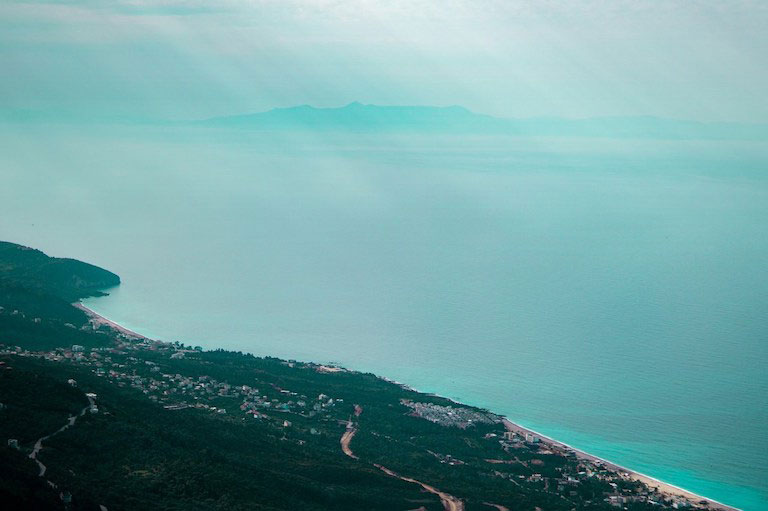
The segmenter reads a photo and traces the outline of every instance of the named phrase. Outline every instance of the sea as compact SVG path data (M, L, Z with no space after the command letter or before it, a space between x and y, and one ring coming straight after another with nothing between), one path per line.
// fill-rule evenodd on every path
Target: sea
M117 272L123 282L106 297L85 300L85 305L128 328L159 339L307 361L331 363L376 374L508 416L513 421L621 465L745 510L768 510L768 146L765 142L441 135L422 133L268 133L236 129L149 125L0 125L0 239L36 247L51 255L79 258Z

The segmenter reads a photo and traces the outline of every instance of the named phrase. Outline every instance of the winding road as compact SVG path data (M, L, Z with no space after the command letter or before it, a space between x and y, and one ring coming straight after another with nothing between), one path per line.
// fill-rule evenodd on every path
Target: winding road
M95 399L90 395L86 395L89 402L77 415L70 416L62 427L50 434L39 438L35 443L32 451L29 455L29 458L36 462L39 468L39 477L44 477L47 470L47 467L38 459L38 455L43 447L42 443L46 440L71 427L74 426L78 418L83 416L92 406L95 406ZM47 478L46 481L51 488L55 488L58 486ZM100 511L108 511L107 507L103 505L99 505Z
M465 507L464 502L457 498L432 486L412 478L403 476L381 465L373 463L373 466L377 468L389 476L411 483L419 485L428 492L437 495L440 499L446 511L464 511ZM340 440L341 448L344 454L353 459L357 460L359 459L350 448L350 443L357 431L356 424L350 419L347 423L346 430L343 434ZM363 408L356 404L355 407L355 416L358 417L362 414Z
M408 482L420 485L425 490L430 493L437 495L440 499L446 511L464 511L465 507L463 501L447 493L443 492L432 486L412 478L407 477L400 475L393 471L383 466L376 464L372 464L388 475L402 480Z
M86 396L89 402L89 404L82 409L78 415L72 416L69 417L66 424L51 434L41 437L35 442L34 447L28 458L34 460L38 465L39 469L39 477L43 477L47 469L47 468L37 457L42 448L42 442L50 438L74 425L78 417L83 416L88 410L90 408L95 405L94 399L90 396Z

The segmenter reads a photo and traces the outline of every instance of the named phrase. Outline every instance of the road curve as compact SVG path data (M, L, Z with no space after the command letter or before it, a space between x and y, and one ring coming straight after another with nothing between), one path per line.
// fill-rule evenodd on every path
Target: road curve
M425 490L430 493L437 495L440 499L446 511L464 511L465 507L463 501L447 493L443 492L432 486L412 478L402 476L391 470L379 464L372 464L377 468L389 476L397 478L407 482L420 485ZM346 430L342 435L340 440L341 448L344 454L349 457L358 460L358 456L354 454L350 447L350 443L357 431L355 423L350 419L347 423ZM356 404L354 413L357 418L362 414L363 408Z
M340 440L341 448L344 454L353 459L359 459L353 452L350 447L350 443L357 431L352 421L348 421L346 430L343 434Z
M42 448L42 442L61 432L74 425L78 417L83 416L90 407L94 405L94 400L90 396L86 396L89 402L87 406L82 409L78 415L69 417L66 424L54 432L38 439L35 443L32 451L28 457L36 462L39 468L39 477L43 477L47 469L47 468L37 457Z
M440 499L446 511L464 511L465 507L463 501L445 492L443 492L432 486L412 478L407 477L400 475L393 471L383 466L376 464L373 465L378 468L391 477L395 477L404 481L420 485L425 490L430 493L437 495Z

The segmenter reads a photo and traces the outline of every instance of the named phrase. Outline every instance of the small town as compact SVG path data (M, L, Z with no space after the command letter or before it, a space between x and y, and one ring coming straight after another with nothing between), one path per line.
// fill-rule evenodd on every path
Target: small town
M571 472L558 468L561 477L551 478L538 473L513 477L506 473L498 471L493 472L498 477L509 479L512 483L517 484L516 479L537 484L545 492L555 488L557 492L574 496L578 495L577 487L585 481L592 480L607 482L614 490L604 494L604 501L615 507L623 508L625 504L636 502L677 509L686 509L698 504L682 496L672 498L660 491L655 491L638 484L628 473L610 470L603 461L579 458L576 451L568 447L546 442L539 436L520 428L516 431L506 430L500 435L493 433L486 434L485 439L497 439L503 450L509 454L522 449L535 452L539 456L561 455L577 462L575 471ZM498 424L504 422L503 418L494 414L464 407L456 407L425 403L402 399L400 403L412 409L410 415L421 418L445 427L455 427L463 429L479 424ZM451 465L459 465L465 463L448 455L430 452L443 463ZM541 463L539 459L525 461L515 458L512 462L531 468ZM509 464L511 461L495 460L485 460L493 464ZM700 501L698 505L707 505L707 501Z
M149 400L163 405L166 410L172 411L193 408L222 416L233 415L261 421L285 429L292 427L295 423L287 419L292 415L316 422L316 427L308 427L307 432L312 435L321 435L321 423L337 425L338 421L332 417L337 405L343 404L343 399L335 399L323 393L313 396L302 395L267 382L254 381L252 385L235 385L215 379L207 375L193 376L165 372L161 369L160 360L177 361L193 356L200 349L191 349L172 343L166 343L124 333L116 333L114 346L87 349L80 345L40 352L0 345L0 355L10 355L37 358L52 362L77 364L91 368L94 374L120 387L127 387L142 393ZM330 367L313 364L305 364L319 372L328 372ZM96 322L88 326L100 333L105 331L105 327ZM157 362L136 356L141 352L153 355ZM74 387L78 385L77 380L71 379L67 382ZM98 413L98 408L95 404L91 409L91 413ZM293 366L296 362L284 362L288 366Z

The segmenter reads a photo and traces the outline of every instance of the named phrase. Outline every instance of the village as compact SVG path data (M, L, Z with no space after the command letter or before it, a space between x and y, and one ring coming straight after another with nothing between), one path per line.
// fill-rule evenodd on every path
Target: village
M337 405L343 403L343 399L335 399L322 393L312 397L279 387L272 383L254 381L252 385L234 385L205 375L189 376L164 371L161 367L161 360L178 361L199 351L175 344L155 341L118 332L114 346L88 349L81 345L73 345L68 348L58 348L48 351L31 351L16 347L0 346L0 355L11 355L37 358L56 363L71 363L91 368L93 373L120 387L131 388L145 395L147 399L162 405L167 410L174 411L194 408L218 415L224 418L235 416L255 420L284 429L291 428L294 424L291 416L316 423L305 430L311 435L318 435L322 433L321 423L337 424L340 420L331 416ZM90 413L99 413L98 405L90 406ZM141 356L142 352L152 354L154 361ZM329 370L325 366L317 366L316 371L321 372ZM78 386L77 380L71 379L67 382L72 386Z
M497 424L502 422L502 418L494 414L464 407L456 407L440 405L432 403L416 402L405 399L401 399L400 403L412 409L411 415L422 418L439 425L447 427L457 427L461 429L465 429L473 425L480 424Z
M578 487L586 482L599 481L607 483L611 490L603 492L603 501L614 507L622 508L631 503L647 503L661 508L686 509L699 505L708 506L707 501L693 501L683 496L673 496L638 483L629 473L613 470L600 460L579 457L578 452L566 446L554 443L522 428L506 428L502 434L490 433L485 435L485 440L496 440L504 451L513 456L513 460L487 459L486 462L499 465L516 463L534 471L528 475L515 475L498 470L494 471L494 476L510 480L514 485L523 482L536 485L546 492L552 491L572 497L579 496ZM479 424L511 424L500 416L479 410L457 406L447 406L401 399L401 403L411 409L410 415L421 418L442 426L463 429ZM561 455L574 463L555 468L559 477L548 477L534 470L543 463L539 456ZM442 463L450 465L464 465L463 461L455 458L449 454L442 454L428 451ZM521 450L529 451L537 456L525 461L520 460L514 453Z

